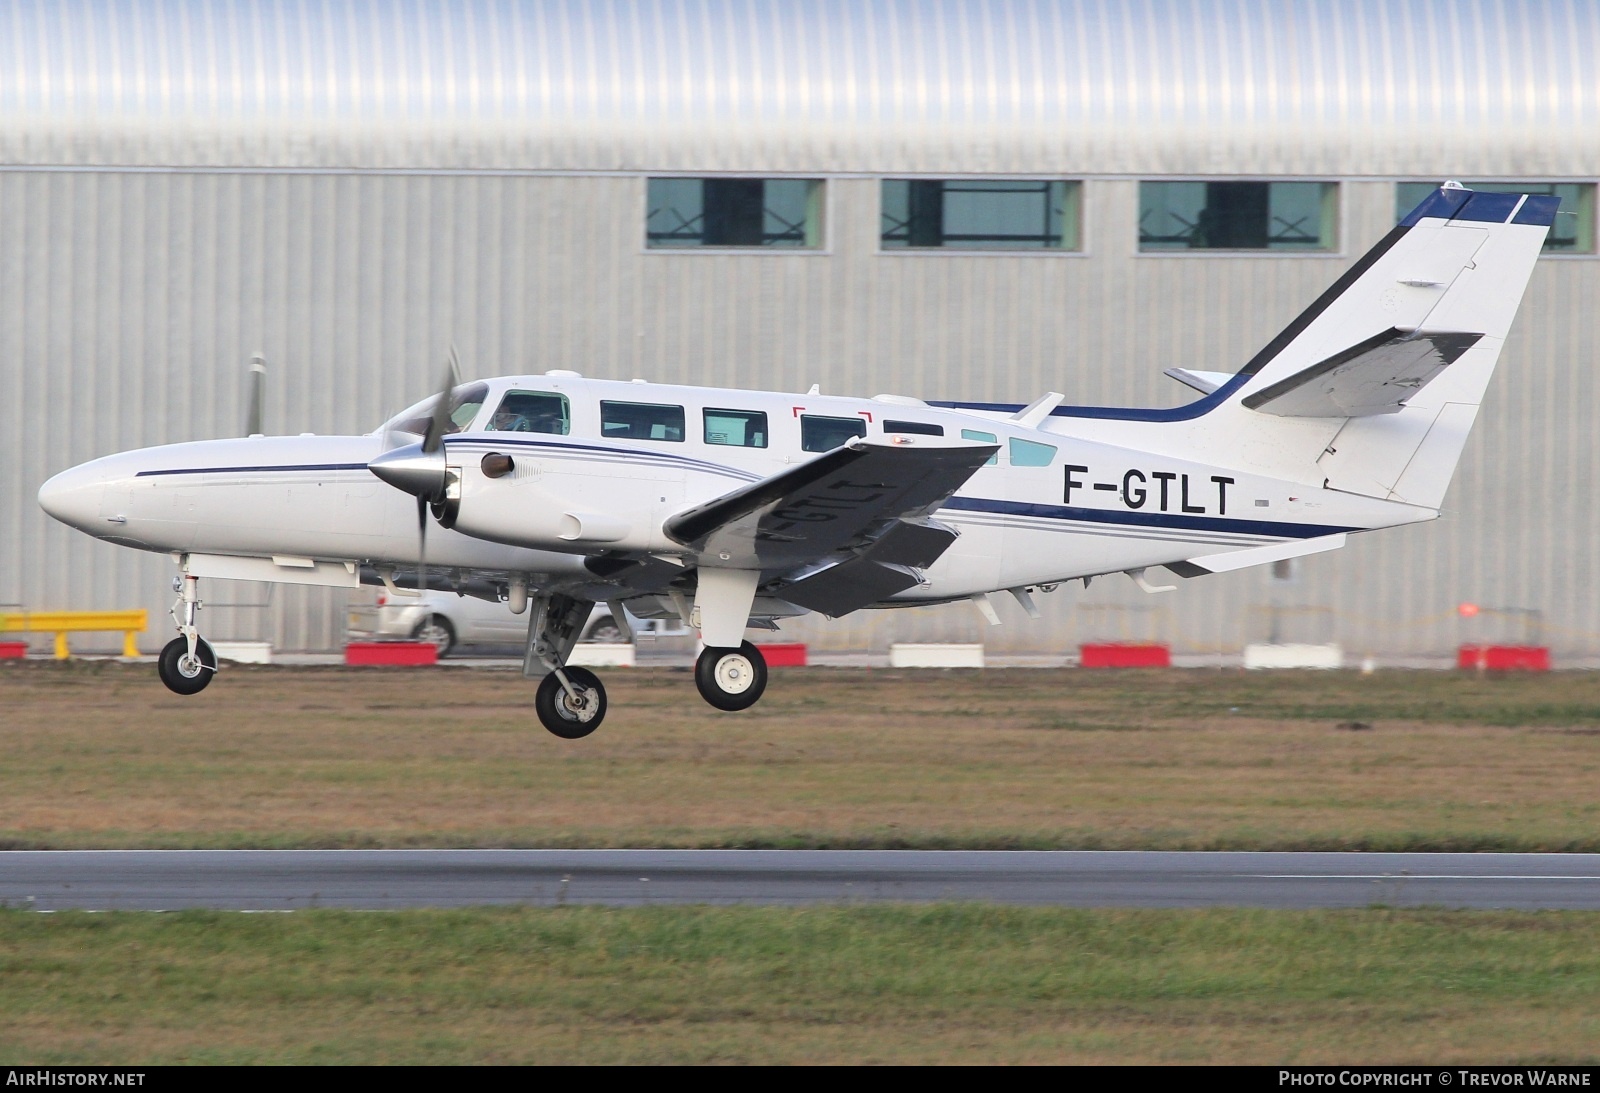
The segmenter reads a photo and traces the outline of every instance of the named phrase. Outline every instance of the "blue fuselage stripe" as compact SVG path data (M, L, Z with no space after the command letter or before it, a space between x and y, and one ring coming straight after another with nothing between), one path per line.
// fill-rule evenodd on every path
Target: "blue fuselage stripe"
M1226 532L1282 538L1311 538L1363 530L1355 527L1188 516L1176 514L1111 511L1074 506L1053 505L956 496L945 503L944 510L996 513L1006 515L1129 526L1213 532Z
M138 471L135 477L201 474L325 471L368 470L367 463L351 463L349 464L320 464L196 467L162 469Z

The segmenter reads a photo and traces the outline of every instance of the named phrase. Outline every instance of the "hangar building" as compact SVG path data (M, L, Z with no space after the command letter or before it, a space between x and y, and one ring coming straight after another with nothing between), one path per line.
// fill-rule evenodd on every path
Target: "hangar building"
M987 0L782 3L747 0L382 3L18 0L0 14L0 601L38 609L147 606L164 630L171 561L97 543L46 518L33 498L50 473L107 452L241 431L248 359L269 361L267 423L272 432L362 432L431 389L453 342L469 376L564 368L604 377L1024 403L1053 388L1077 403L1172 406L1193 398L1163 368L1234 371L1381 236L1421 190L1444 178L1527 185L1562 195L1563 207L1439 523L1375 535L1297 564L1191 581L1161 598L1111 578L1044 596L1045 619L988 629L968 607L864 614L799 632L831 648L880 648L888 640L977 638L1013 652L1063 650L1086 638L1163 637L1181 651L1232 649L1272 632L1379 653L1438 654L1469 638L1542 637L1562 659L1600 655L1600 453L1594 353L1600 298L1594 210L1600 169L1600 8L1583 0L1284 0ZM344 626L342 592L212 587L205 631L216 638L267 638L283 649L336 648ZM1463 621L1459 601L1491 609Z

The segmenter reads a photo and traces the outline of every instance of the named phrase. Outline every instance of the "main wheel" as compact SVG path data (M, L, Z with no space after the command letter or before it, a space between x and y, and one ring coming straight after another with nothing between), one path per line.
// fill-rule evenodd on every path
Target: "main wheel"
M554 672L548 675L541 681L536 693L535 706L540 721L549 732L564 739L578 739L588 735L598 728L606 713L607 699L603 685L595 674L582 667L569 666L563 670L579 696L575 703Z
M210 645L203 639L197 639L195 657L189 658L187 640L181 636L166 644L158 659L158 674L166 687L177 694L192 695L208 686L216 672L218 661Z
M414 628L413 635L414 640L433 644L437 650L437 656L442 659L449 654L456 642L456 635L449 621L440 615L430 614Z
M695 679L700 695L713 707L726 711L744 710L755 704L764 692L767 682L767 667L760 651L747 640L738 649L706 647L696 661Z

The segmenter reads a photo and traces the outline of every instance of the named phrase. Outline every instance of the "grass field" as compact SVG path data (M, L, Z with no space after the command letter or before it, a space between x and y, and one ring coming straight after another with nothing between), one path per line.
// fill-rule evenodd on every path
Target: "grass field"
M0 662L0 745L6 758L0 806L0 845L12 847L421 846L727 846L1518 850L1600 850L1600 675L1585 673L1488 677L1435 672L1327 673L809 670L776 673L764 703L744 714L718 714L699 701L687 671L608 671L611 711L597 735L563 742L540 729L530 707L533 685L512 672L231 667L203 694L186 699L165 692L149 667L106 662Z
M526 909L384 913L42 915L0 912L0 1063L912 1062L1595 1063L1600 1056L1600 914L1443 912L1089 911L947 905L930 907Z

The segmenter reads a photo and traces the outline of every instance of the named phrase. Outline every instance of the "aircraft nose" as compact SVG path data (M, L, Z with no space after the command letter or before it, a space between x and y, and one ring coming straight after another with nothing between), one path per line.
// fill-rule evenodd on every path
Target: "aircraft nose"
M39 488L38 503L49 515L70 526L87 531L99 530L94 525L100 522L100 505L105 486L104 478L97 468L84 464L59 473L48 480Z

